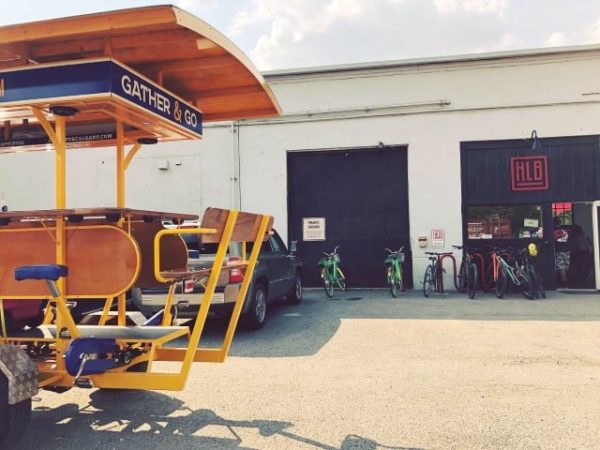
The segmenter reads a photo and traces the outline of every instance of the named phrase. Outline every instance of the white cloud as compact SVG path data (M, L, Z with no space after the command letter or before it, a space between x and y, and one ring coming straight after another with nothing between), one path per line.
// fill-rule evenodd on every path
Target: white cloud
M303 41L307 36L326 33L331 26L337 22L359 17L363 14L368 3L366 0L330 0L326 2L319 0L254 0L252 9L243 10L235 16L229 33L234 36L240 35L261 23L267 26L268 31L258 38L257 43L251 53L251 57L260 68L270 68L275 58L283 53L289 46ZM397 4L399 0L389 0Z
M434 4L438 12L442 14L470 13L479 14L492 14L503 15L508 5L508 0L434 0Z
M570 44L570 40L568 36L563 32L553 32L548 38L544 40L543 45L546 47L555 47L566 46Z
M585 30L584 38L586 43L600 43L600 18L597 20Z

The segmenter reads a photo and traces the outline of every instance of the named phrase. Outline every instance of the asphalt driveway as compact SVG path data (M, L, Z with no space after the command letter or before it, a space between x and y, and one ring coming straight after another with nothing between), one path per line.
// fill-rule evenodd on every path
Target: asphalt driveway
M223 364L195 364L185 391L174 393L148 392L109 392L75 389L63 394L44 392L36 398L31 426L22 448L53 449L352 449L591 448L600 447L600 295L551 293L546 300L529 301L514 295L503 301L486 295L471 301L458 294L424 299L418 291L393 300L386 291L351 290L328 300L321 290L307 291L302 305L274 307L263 331L237 333L229 359ZM210 321L204 345L215 345L224 331L224 322ZM173 370L173 364L156 365L161 370Z

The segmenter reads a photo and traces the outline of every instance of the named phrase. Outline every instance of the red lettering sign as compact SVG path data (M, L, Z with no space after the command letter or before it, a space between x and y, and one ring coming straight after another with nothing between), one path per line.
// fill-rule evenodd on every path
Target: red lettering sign
M511 191L546 190L549 188L548 165L546 156L533 156L529 157L514 157L510 159L511 173Z

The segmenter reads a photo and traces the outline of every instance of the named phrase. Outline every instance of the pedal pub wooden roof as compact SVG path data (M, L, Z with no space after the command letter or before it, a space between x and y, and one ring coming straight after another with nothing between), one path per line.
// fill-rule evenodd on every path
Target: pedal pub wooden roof
M56 103L76 110L77 114L67 118L67 147L106 146L116 141L115 119L124 123L124 143L133 144L144 138L161 140L192 139L201 137L201 122L231 120L279 115L281 108L262 76L249 60L229 39L200 19L174 6L164 5L97 13L0 27L0 152L43 148L47 141L36 110L48 113Z

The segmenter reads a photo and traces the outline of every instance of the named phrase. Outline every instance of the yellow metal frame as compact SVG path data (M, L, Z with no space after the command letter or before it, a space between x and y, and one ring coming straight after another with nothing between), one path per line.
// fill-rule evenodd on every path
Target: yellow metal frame
M168 326L172 320L171 311L175 289L175 280L161 273L160 241L164 236L194 233L200 234L217 233L215 228L178 228L158 231L154 239L154 271L156 279L171 284L165 303L165 309L161 326L165 333L151 334L156 327L137 327L141 333L128 335L119 331L127 331L125 292L108 293L97 328L76 325L67 306L66 295L47 298L57 306L54 326L49 323L52 319L49 307L45 316L45 324L40 327L40 331L51 333L40 337L1 337L0 342L24 345L47 344L51 352L36 358L39 371L39 387L71 387L75 380L67 373L63 356L72 340L101 328L104 334L115 329L115 341L120 348L136 348L142 352L128 364L117 367L102 374L86 376L95 386L103 388L178 390L183 389L193 362L223 362L228 355L241 311L250 285L262 243L272 218L267 215L260 216L260 223L254 237L255 244L248 260L244 241L242 262L246 269L243 273L243 279L221 347L198 349L211 303L236 225L238 211L230 210L224 226L215 258L208 278L194 325L191 329L186 326ZM47 134L55 150L55 209L66 209L67 200L66 181L66 130L67 118L55 114L53 125L41 110L31 107L31 111ZM125 130L123 121L116 118L116 205L124 209L126 201L125 191L126 171L135 155L141 149L141 144L135 144L127 153L125 147ZM66 219L60 215L55 218L54 227L48 227L42 222L42 227L34 230L50 233L55 243L55 264L67 265L67 231L78 226L67 226ZM152 371L154 361L180 362L179 372L160 373ZM105 325L115 298L118 305L117 327ZM164 347L165 344L180 338L187 338L187 346L178 348ZM131 234L131 222L127 219L121 219L117 225L124 234ZM147 361L147 372L127 372L130 367ZM67 279L61 278L56 282L60 293L67 293ZM136 262L139 271L141 265L139 247ZM4 315L0 314L0 324L4 329ZM23 299L41 297L37 296L18 296ZM148 332L148 338L143 336L145 328ZM4 311L1 298L0 312ZM87 298L85 294L75 298Z
M146 350L127 365L117 367L103 374L88 377L95 386L103 388L179 390L183 389L193 362L223 362L228 355L239 318L250 284L262 242L270 221L270 216L266 215L262 216L254 241L255 241L229 323L221 347L215 348L198 348L207 318L211 302L221 271L225 265L225 260L238 215L238 211L232 209L228 216L204 292L201 301L195 324L191 330L187 327L170 327L168 332L156 338L116 338L116 343L123 348L128 347L141 348ZM40 387L55 386L70 387L74 382L74 378L67 373L62 355L72 340L77 338L86 327L76 325L66 304L66 299L62 295L52 299L57 308L54 336L36 337L6 337L4 341L19 344L46 342L55 353L55 357L43 359L38 365L40 376ZM167 296L162 326L168 326L171 320L170 313L174 291L174 280L164 277L160 271L160 241L164 236L194 233L201 234L212 234L218 230L208 228L181 228L160 230L154 238L155 260L155 277L163 281L171 282L171 287ZM181 362L178 372L161 373L151 372L152 364L157 361ZM187 347L165 348L163 344L184 337L189 341ZM128 367L147 361L148 367L146 372L127 372ZM101 319L101 324L104 323L112 302L107 301ZM119 330L129 328L119 324L115 326L100 325L108 329ZM69 332L69 336L63 339L58 331L64 326Z

